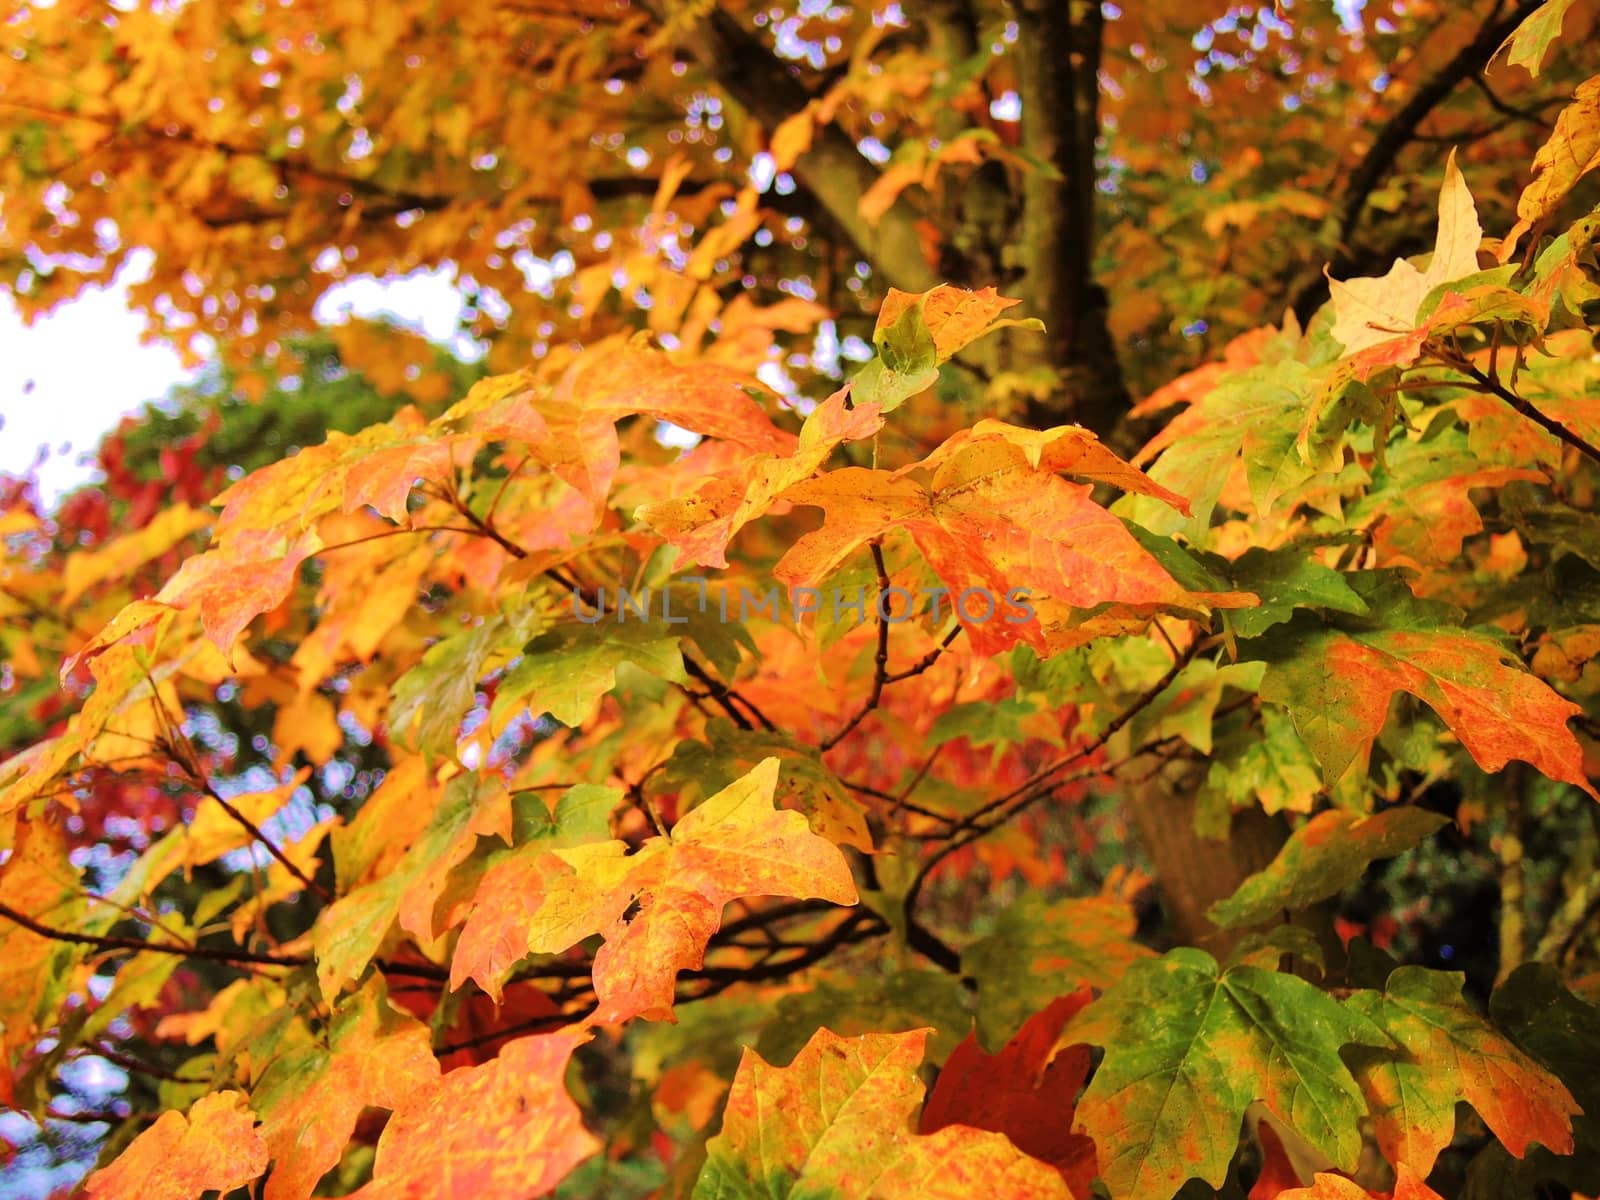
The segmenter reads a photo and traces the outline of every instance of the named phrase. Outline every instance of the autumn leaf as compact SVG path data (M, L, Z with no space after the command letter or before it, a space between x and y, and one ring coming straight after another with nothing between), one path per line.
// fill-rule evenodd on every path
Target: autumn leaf
M743 458L729 472L716 474L698 484L691 494L645 503L636 510L636 516L699 565L726 567L726 550L734 535L745 525L766 513L787 488L812 476L844 442L871 438L883 425L881 405L863 402L848 407L848 388L829 397L806 418L794 453L780 455L764 454Z
M973 292L943 284L927 293L907 294L891 287L880 308L872 339L878 354L853 379L853 390L858 403L877 405L887 414L938 380L939 366L988 333L1010 326L1042 331L1043 325L1036 319L1003 318L999 315L1021 301L1001 297L993 287Z
M310 935L317 966L317 977L324 999L331 1001L349 984L359 979L398 921L422 940L431 941L436 935L434 912L438 897L445 890L453 870L471 855L483 833L510 834L510 806L504 790L468 774L456 778L435 797L436 808L398 861L381 876L347 892L320 913ZM503 803L492 803L496 795Z
M880 330L898 324L907 312L917 312L934 345L938 361L945 362L984 336L999 329L1013 326L1031 330L1042 330L1043 324L1035 319L1004 318L1000 315L1022 302L1016 299L1003 297L992 287L975 291L941 284L925 294L909 294L890 287L879 310L877 325Z
M1374 1193L1345 1177L1330 1173L1317 1173L1312 1186L1278 1191L1264 1200L1361 1200L1440 1200L1438 1194L1428 1187L1424 1179L1405 1166L1398 1168L1396 1184L1392 1192Z
M1482 235L1475 204L1451 152L1439 201L1439 222L1433 256L1425 272L1398 258L1385 277L1330 282L1336 319L1331 335L1343 345L1347 356L1386 342L1415 328L1422 300L1438 287L1477 273L1477 252Z
M0 919L0 958L7 966L0 973L0 1104L19 1104L13 1078L19 1054L54 1024L55 1008L67 993L67 975L83 954L81 948L44 937L10 920ZM60 825L37 819L20 826L9 857L0 864L0 902L47 926L70 927L83 916L83 904Z
M142 1133L110 1165L90 1175L85 1192L93 1200L190 1200L206 1191L232 1192L259 1176L268 1166L268 1148L255 1127L255 1116L244 1105L244 1095L235 1091L220 1091L201 1097L186 1115L175 1110L165 1111L151 1127Z
M1391 1037L1402 1054L1360 1054L1355 1070L1374 1117L1378 1144L1389 1162L1412 1169L1420 1179L1430 1174L1439 1153L1453 1141L1456 1103L1469 1103L1510 1153L1520 1159L1535 1142L1559 1154L1572 1153L1572 1116L1580 1111L1568 1089L1473 1011L1460 998L1464 975L1404 965L1391 973L1383 992L1361 991L1350 998L1348 1005Z
M1028 1020L995 1056L982 1051L973 1032L946 1059L921 1115L918 1132L925 1135L954 1124L1003 1133L1020 1151L1058 1168L1074 1196L1089 1196L1096 1171L1095 1147L1088 1138L1071 1132L1071 1112L1090 1069L1090 1054L1084 1045L1054 1053L1063 1026L1093 998L1085 987L1052 1002Z
M1158 484L1187 498L1194 512L1191 521L1165 503L1135 495L1120 506L1136 523L1160 535L1187 528L1197 535L1211 524L1212 514L1236 472L1242 471L1247 495L1258 519L1285 512L1306 490L1329 479L1336 464L1322 456L1308 455L1300 436L1312 400L1323 383L1322 376L1288 357L1241 370L1204 389L1184 389L1188 406L1169 421L1133 459Z
M556 390L555 401L572 400L584 413L613 421L642 412L704 435L732 441L756 453L790 454L796 447L795 436L777 428L749 393L757 383L733 370L711 364L681 365L637 338L624 345L603 347L603 352L586 355Z
M293 1049L270 1064L253 1090L252 1101L261 1121L259 1132L275 1165L264 1190L264 1200L308 1200L321 1177L337 1164L365 1107L398 1109L418 1091L436 1085L440 1069L432 1053L430 1030L419 1022L393 1010L380 980L376 979L343 999L335 1013L324 1044L320 1042Z
M1007 907L998 915L993 931L962 951L962 969L981 981L978 998L977 1030L982 1046L998 1050L1013 1037L1029 1016L1042 1010L1060 994L1084 987L1109 988L1122 978L1130 966L1153 953L1133 939L1137 920L1125 904L1109 896L1047 902L1032 894Z
M1261 692L1263 698L1285 706L1332 784L1365 755L1385 723L1391 699L1399 690L1417 696L1439 714L1482 769L1496 772L1513 759L1529 762L1547 775L1596 795L1584 772L1581 749L1565 722L1579 710L1523 668L1501 642L1484 633L1457 628L1458 618L1447 606L1414 598L1404 584L1382 571L1347 577L1373 614L1364 622L1351 617L1317 623L1299 618L1251 646L1247 654L1269 661Z
M1336 1164L1353 1170L1361 1146L1357 1125L1366 1110L1360 1089L1339 1056L1342 1046L1387 1044L1385 1034L1301 978L1242 964L1219 974L1215 960L1201 951L1181 947L1159 958L1133 964L1120 982L1070 1022L1059 1039L1064 1046L1083 1042L1104 1047L1107 1053L1080 1101L1074 1130L1092 1138L1098 1150L1099 1173L1113 1195L1131 1200L1166 1200L1191 1177L1218 1187L1235 1150L1245 1109L1257 1100Z
M1003 470L997 474L981 469L990 460L982 444L944 458L927 485L906 474L848 467L791 487L783 497L827 510L822 528L797 540L773 570L777 578L792 586L816 586L865 544L898 529L910 535L945 587L979 653L995 653L1021 641L1045 651L1042 629L1021 610L1002 611L1001 601L1016 588L1082 610L1109 603L1142 608L1247 605L1254 599L1240 594L1195 594L1180 586L1119 520L1093 501L1088 484L1073 484L1048 471ZM987 611L962 598L969 593L993 598Z
M1600 1058L1600 1015L1595 1004L1569 990L1554 967L1540 963L1524 963L1497 986L1488 1004L1491 1023L1567 1087L1584 1111L1573 1118L1574 1152L1565 1156L1544 1147L1531 1147L1515 1158L1505 1146L1495 1143L1482 1150L1469 1169L1468 1195L1527 1193L1546 1180L1559 1180L1583 1195L1600 1191L1600 1079L1592 1068Z
M1338 893L1359 879L1371 862L1405 852L1450 822L1445 816L1405 805L1362 817L1339 809L1322 812L1297 829L1270 865L1246 880L1232 896L1210 907L1210 918L1224 928L1260 924L1279 917L1286 910L1299 910Z
M1574 93L1572 102L1559 116L1549 139L1536 154L1533 164L1533 178L1523 191L1517 204L1518 220L1502 243L1500 261L1509 262L1522 235L1550 218L1585 175L1600 167L1600 75L1581 84Z
M658 777L660 790L675 792L683 803L722 789L768 756L778 756L781 769L775 797L780 805L805 814L812 832L836 844L868 852L874 849L863 806L829 768L816 749L781 731L741 730L725 717L708 721L702 740L680 741Z
M1233 811L1258 805L1270 815L1283 811L1309 813L1325 789L1316 762L1286 712L1272 706L1261 706L1259 728L1240 725L1221 732L1214 743L1213 757L1196 799L1196 830L1206 837L1226 837Z
M720 925L723 906L741 896L770 895L825 899L836 904L854 904L858 897L846 862L835 845L811 833L803 815L771 808L780 764L769 758L684 816L668 835L649 838L632 854L621 841L588 842L563 849L547 849L537 841L500 860L485 874L452 960L451 985L456 989L469 978L495 996L511 963L529 954L560 954L585 937L600 933L606 941L594 963L594 982L599 1004L594 1020L613 1023L636 1015L670 1020L677 972L700 966L707 941ZM627 909L637 901L640 909L630 919Z
M574 1050L590 1039L587 1033L568 1029L516 1039L504 1045L496 1058L479 1066L459 1068L412 1092L390 1118L378 1141L371 1182L349 1195L365 1200L460 1200L489 1196L528 1200L551 1193L573 1167L596 1152L601 1144L584 1126L580 1113L563 1081ZM497 1114L493 1125L465 1118L467 1114Z
M1534 78L1539 75L1551 45L1560 38L1565 16L1575 0L1548 0L1522 22L1496 53L1507 52L1507 64L1515 66L1523 66Z
M911 1124L923 1090L916 1073L923 1056L926 1030L846 1039L821 1029L788 1067L773 1067L750 1049L743 1054L723 1116L722 1131L707 1144L707 1160L693 1192L694 1200L729 1200L837 1194L872 1200L962 1198L985 1191L1019 1199L1072 1196L1057 1170L1022 1153L1003 1135L955 1125L923 1137L912 1133Z

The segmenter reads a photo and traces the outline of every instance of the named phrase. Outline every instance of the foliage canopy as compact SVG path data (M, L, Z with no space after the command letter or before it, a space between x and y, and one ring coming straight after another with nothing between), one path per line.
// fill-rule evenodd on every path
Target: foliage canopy
M94 5L15 6L0 67L0 282L33 314L147 256L135 296L158 331L223 364L177 406L125 424L100 449L106 480L49 508L20 480L0 497L0 1130L35 1121L7 1170L35 1169L66 1123L98 1132L89 1197L602 1196L1428 1197L1600 1191L1596 722L1600 639L1600 280L1597 265L1600 80L1582 60L1600 13L1584 1L1238 6L943 0L916 6L621 3ZM481 370L386 324L314 329L317 302L338 279L447 264L464 287ZM1389 860L1474 871L1473 836L1490 854L1489 971L1450 971L1405 933L1397 894L1357 922L1352 897L1401 884ZM92 1103L86 1063L121 1073Z

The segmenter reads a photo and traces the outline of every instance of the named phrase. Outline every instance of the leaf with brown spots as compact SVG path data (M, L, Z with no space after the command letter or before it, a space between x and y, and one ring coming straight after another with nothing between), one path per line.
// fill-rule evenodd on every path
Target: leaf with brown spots
M723 1113L722 1131L707 1145L707 1159L693 1193L694 1200L777 1200L838 1196L861 1200L959 1200L985 1194L1015 1200L1070 1200L1072 1194L1056 1169L1023 1153L1001 1134L954 1124L924 1137L913 1133L913 1117L924 1090L917 1074L928 1030L845 1038L820 1029L788 1067L774 1067L746 1048Z
M1400 1048L1400 1055L1352 1054L1358 1079L1375 1118L1377 1141L1387 1160L1427 1177L1440 1151L1453 1141L1457 1102L1469 1103L1509 1152L1520 1159L1535 1142L1559 1154L1571 1154L1573 1143L1571 1117L1581 1110L1567 1088L1463 1002L1460 992L1465 976L1407 965L1392 972L1382 993L1363 990L1350 998L1348 1006L1385 1031Z

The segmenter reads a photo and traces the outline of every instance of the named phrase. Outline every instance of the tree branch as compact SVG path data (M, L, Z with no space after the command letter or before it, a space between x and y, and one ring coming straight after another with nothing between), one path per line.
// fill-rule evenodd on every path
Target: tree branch
M878 542L873 542L870 547L878 578L878 601L879 607L876 649L874 659L874 671L870 694L858 711L838 730L819 744L819 749L825 753L838 744L865 719L868 714L877 708L889 677L888 662L890 622L882 606L890 588L890 582L881 546Z
M879 176L876 168L863 156L845 132L830 123L817 130L810 149L797 160L792 173L882 279L890 285L911 292L929 291L939 280L924 258L914 210L903 200L897 200L875 225L860 215L859 203ZM792 71L718 4L689 25L680 42L730 99L769 131L804 109L814 98ZM663 25L667 19L659 0L646 0L644 7Z
M1157 699L1195 657L1202 643L1196 642L1174 661L1168 671L1159 680L1116 716L1101 733L1089 742L1054 761L1008 792L991 800L937 836L951 839L923 863L905 895L904 910L909 916L924 883L939 863L959 849L1003 825L1054 789L1061 781L1049 782L1060 772L1091 757L1101 749L1137 715ZM1127 762L1148 749L1141 747Z

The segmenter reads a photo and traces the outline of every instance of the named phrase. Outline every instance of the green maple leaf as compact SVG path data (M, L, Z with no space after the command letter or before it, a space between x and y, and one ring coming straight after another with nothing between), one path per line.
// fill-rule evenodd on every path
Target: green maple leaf
M1230 814L1236 809L1258 804L1269 814L1285 811L1309 812L1323 789L1316 762L1296 731L1288 714L1269 705L1261 707L1259 726L1238 719L1216 735L1215 752L1196 800L1196 830L1206 837L1227 837Z
M671 682L686 682L677 628L658 620L615 620L623 611L609 612L593 624L564 623L533 639L523 649L523 655L501 681L491 713L491 723L498 729L510 714L526 705L531 712L545 712L570 727L580 727L592 718L602 697L616 686L618 668L628 662Z
M1259 636L1273 626L1289 620L1297 608L1319 608L1331 611L1364 615L1368 610L1365 602L1351 587L1343 575L1309 558L1305 548L1290 547L1272 551L1255 548L1248 550L1230 565L1228 572L1234 587L1257 594L1261 601L1257 608L1231 611L1226 614L1227 623L1238 636L1248 638Z
M1356 1081L1340 1057L1341 1048L1350 1044L1386 1045L1385 1034L1303 979L1250 965L1237 965L1220 974L1215 959L1201 951L1182 947L1158 959L1134 963L1120 982L1072 1021L1062 1035L1061 1044L1088 1043L1105 1047L1105 1057L1078 1105L1075 1129L1096 1141L1100 1176L1117 1200L1167 1200L1192 1177L1219 1187L1234 1154L1245 1109L1258 1100L1342 1169L1353 1170L1362 1145L1358 1125L1367 1108Z
M1448 823L1447 817L1414 807L1398 807L1366 817L1339 810L1324 811L1299 828L1265 869L1247 878L1232 896L1211 906L1208 916L1223 928L1260 924L1277 917L1286 909L1299 910L1339 892L1359 879L1371 861L1394 856L1412 847Z

